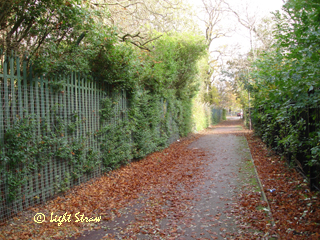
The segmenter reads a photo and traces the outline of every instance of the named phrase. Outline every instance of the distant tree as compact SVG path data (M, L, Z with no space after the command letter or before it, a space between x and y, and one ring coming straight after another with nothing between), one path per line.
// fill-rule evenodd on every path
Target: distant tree
M233 9L227 1L224 1L229 11L233 13L236 17L239 23L244 27L249 30L249 38L251 51L252 51L254 55L255 53L254 34L256 34L256 25L258 20L258 16L257 13L250 13L249 9L250 7L247 3L245 4L243 9L241 13L240 12Z
M213 74L218 68L218 61L222 54L223 56L223 51L220 46L214 46L213 44L214 40L227 36L231 30L225 26L222 25L222 21L227 13L224 4L223 0L202 0L199 5L199 9L200 13L198 16L198 18L205 27L205 31L206 45L208 54L205 59L206 63L202 63L201 72L201 77L202 81L201 86L201 91L200 95L202 95L201 99L205 102L211 104L218 105L220 101L219 100L219 94L215 85L214 84L214 78Z

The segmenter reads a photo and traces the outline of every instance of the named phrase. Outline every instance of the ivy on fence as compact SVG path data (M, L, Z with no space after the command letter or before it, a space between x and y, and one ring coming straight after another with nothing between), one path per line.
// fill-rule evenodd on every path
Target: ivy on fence
M197 72L196 63L205 51L205 42L203 38L191 35L187 38L180 34L167 35L155 43L154 53L134 49L125 43L116 43L115 37L109 40L102 33L98 49L88 55L86 70L91 69L87 75L67 71L59 72L56 63L50 68L50 57L42 54L32 61L26 58L21 62L15 55L1 57L0 87L0 136L1 150L0 163L1 167L0 178L0 218L5 219L30 206L46 201L56 194L120 166L133 159L139 159L154 151L161 150L180 137L185 136L193 129L191 98L197 90L196 77Z

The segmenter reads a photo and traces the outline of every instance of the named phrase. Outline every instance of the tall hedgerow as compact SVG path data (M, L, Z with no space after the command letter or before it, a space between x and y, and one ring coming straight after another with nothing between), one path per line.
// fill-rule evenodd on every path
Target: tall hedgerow
M320 82L318 78L320 71L320 45L319 34L320 30L319 26L320 6L317 1L289 0L283 7L284 13L275 13L274 18L276 25L275 33L276 43L270 51L262 53L252 65L250 77L252 81L250 88L253 106L252 113L252 119L256 132L260 134L266 143L279 152L284 154L291 160L299 160L302 164L305 171L312 179L316 179L315 169L319 170L320 160L320 126L318 113L320 98Z

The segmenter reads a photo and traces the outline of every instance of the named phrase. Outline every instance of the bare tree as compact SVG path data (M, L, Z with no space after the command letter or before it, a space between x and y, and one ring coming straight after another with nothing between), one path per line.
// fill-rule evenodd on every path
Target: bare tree
M227 37L230 32L230 27L224 25L223 20L228 13L223 0L202 0L201 3L200 12L198 15L199 20L205 28L205 33L208 55L206 69L202 70L206 73L202 76L203 80L202 93L204 96L205 101L209 101L209 103L213 104L211 95L212 96L216 94L217 89L214 82L216 77L214 73L219 71L219 66L218 62L224 55L225 47L213 44L215 40L223 37Z
M154 31L164 33L172 31L194 31L198 32L196 25L192 20L190 7L185 4L183 0L132 0L128 1L124 0L91 0L90 4L92 8L104 8L108 9L108 15L100 17L108 24L117 27L120 32L119 37L121 41L128 41L137 46L144 49L147 49L146 45L159 36L154 37Z
M254 10L247 2L243 4L241 10L237 9L237 10L233 7L231 7L229 3L225 0L224 1L225 5L226 5L228 10L234 15L239 23L249 31L250 49L255 59L257 52L257 48L261 47L268 50L274 41L272 32L274 27L271 18L266 17L261 19L258 10Z
M252 50L254 49L253 42L253 34L255 31L255 27L257 20L257 15L255 14L250 14L249 11L249 6L246 2L244 11L242 11L242 14L241 14L233 9L228 2L224 1L227 6L229 11L233 13L236 17L239 23L243 26L249 30L249 35L251 51Z
M198 17L201 22L205 25L205 34L207 43L208 51L209 51L213 41L216 39L227 36L227 34L231 31L227 27L222 25L221 22L224 16L224 13L226 13L226 10L224 6L224 1L222 0L202 0L202 5L201 18L200 16Z
M273 31L275 30L275 24L273 20L274 19L268 18L267 17L262 19L261 20L254 29L254 31L256 35L256 41L259 45L257 47L262 50L266 50L265 51L269 50L274 43L275 43L275 39Z

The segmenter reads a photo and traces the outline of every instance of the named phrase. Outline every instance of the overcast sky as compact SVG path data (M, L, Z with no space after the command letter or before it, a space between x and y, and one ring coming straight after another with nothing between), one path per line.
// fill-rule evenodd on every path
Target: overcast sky
M217 49L224 51L223 55L213 52L211 54L212 58L217 59L220 66L224 66L227 60L235 58L240 54L247 54L250 50L250 45L249 30L242 26L238 21L234 14L232 12L227 16L223 17L221 24L223 30L230 28L236 29L227 35L230 37L224 37L214 40L211 45L211 52ZM283 0L226 0L229 4L230 7L240 15L244 16L247 10L249 16L256 16L257 19L272 16L271 12L278 10L280 11L283 4ZM197 6L196 11L200 11L202 5L202 0L185 0L190 2L193 5ZM215 81L219 81L220 72L215 70L213 76ZM203 17L203 13L200 13L199 17ZM203 24L202 28L205 33L205 28ZM216 57L221 56L218 58Z
M212 44L212 49L219 48L218 46L234 46L238 44L237 50L243 53L247 52L250 48L249 31L239 24L235 16L231 16L223 18L221 24L227 28L235 28L237 31L230 33L228 38L223 38L215 40ZM271 16L270 12L272 11L281 10L281 6L283 5L283 0L227 0L231 8L232 8L240 14L244 14L245 10L249 12L249 15L254 15L258 18L266 17L267 16ZM187 0L192 4L196 6L196 9L201 9L202 4L202 0Z

